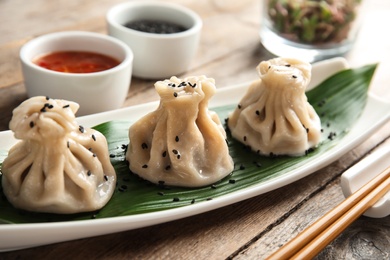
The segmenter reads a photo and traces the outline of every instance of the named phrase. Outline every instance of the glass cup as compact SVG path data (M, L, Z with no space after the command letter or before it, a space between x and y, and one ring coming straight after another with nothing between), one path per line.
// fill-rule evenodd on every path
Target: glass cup
M362 0L262 0L262 9L260 35L263 46L272 53L278 56L289 57L293 57L310 62L316 61L346 54L353 46L359 30L360 18L358 15L361 5Z

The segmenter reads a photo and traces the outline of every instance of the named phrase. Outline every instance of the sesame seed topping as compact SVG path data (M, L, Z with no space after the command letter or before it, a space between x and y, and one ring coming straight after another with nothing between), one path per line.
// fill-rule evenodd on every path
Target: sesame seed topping
M149 165L145 164L141 167L144 168L148 168L148 166Z
M177 97L179 95L177 94L179 93L175 92L173 93L174 97Z
M165 171L166 169L167 171L171 169L171 167L172 166L168 165L165 167Z
M93 175L92 174L92 173L89 169L87 172L88 177L89 176Z
M97 157L98 156L94 153L93 152L93 157Z
M148 149L148 145L146 143L142 143L141 146L142 149Z
M296 79L298 77L296 75L292 75L292 77Z
M70 148L70 143L71 142L67 141L67 148Z
M47 101L48 100L51 98L47 96L45 97Z
M179 152L175 149L173 149L172 152L177 155L178 153Z
M115 154L110 154L110 156L109 154L110 158L115 158L116 157Z
M260 115L260 111L258 110L255 111L256 115Z
M291 67L291 65L289 64L284 65L287 67Z
M29 124L30 128L33 128L35 124L34 123L32 120Z
M167 153L167 151L165 151L162 153L162 157L166 157Z
M179 153L177 156L177 159L180 159L181 157L181 155Z
M177 197L175 197L174 199L173 197L173 202L177 202L181 200Z
M82 133L84 133L85 130L83 126L80 125L79 127L79 131Z
M92 138L95 142L96 140L96 138L94 134L92 134Z
M69 108L71 106L68 104L66 105L64 105L63 108Z
M105 181L108 181L108 177L109 176L105 175L104 176Z
M179 137L177 135L175 138L176 143L177 142L179 142Z
M233 184L237 182L235 181L237 180L231 179L230 178L229 183Z
M237 107L239 108L237 109L241 109L241 107L242 107L239 103Z

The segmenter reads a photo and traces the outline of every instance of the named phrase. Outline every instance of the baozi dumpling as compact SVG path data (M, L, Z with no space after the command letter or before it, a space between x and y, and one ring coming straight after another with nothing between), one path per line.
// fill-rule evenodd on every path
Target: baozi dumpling
M131 126L129 130L130 143L127 151L126 158L130 163L130 170L141 177L154 183L162 183L173 186L199 187L214 183L232 172L234 164L229 152L226 140L226 133L216 113L209 111L208 106L209 99L213 96L216 90L213 79L202 76L198 77L189 77L182 80L176 77L172 77L168 80L155 82L155 87L161 99L158 108L140 119Z
M257 67L260 77L260 79L252 83L246 93L233 113L229 116L228 125L233 137L248 146L254 151L264 155L284 155L297 156L304 155L308 150L317 146L320 141L321 135L321 126L320 119L313 108L308 102L305 94L305 90L311 78L311 64L294 59L284 58L276 58L268 61L261 62Z
M62 100L51 99L40 96L28 99L13 111L13 116L10 122L10 127L17 139L22 139L10 149L8 156L4 161L2 167L2 184L4 193L11 204L18 208L30 211L70 214L80 212L92 211L102 208L110 199L114 191L116 183L116 173L110 162L106 139L100 132L90 129L84 128L76 123L75 114L79 107L78 103Z

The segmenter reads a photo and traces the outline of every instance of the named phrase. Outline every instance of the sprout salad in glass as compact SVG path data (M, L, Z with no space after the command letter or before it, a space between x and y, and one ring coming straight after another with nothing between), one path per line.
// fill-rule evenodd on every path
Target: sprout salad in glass
M306 50L307 60L312 61L344 54L351 48L357 34L358 28L357 23L358 11L361 5L361 0L264 0L262 19L260 34L263 45L271 52L279 56L290 56L291 52L302 57L303 54L298 52Z

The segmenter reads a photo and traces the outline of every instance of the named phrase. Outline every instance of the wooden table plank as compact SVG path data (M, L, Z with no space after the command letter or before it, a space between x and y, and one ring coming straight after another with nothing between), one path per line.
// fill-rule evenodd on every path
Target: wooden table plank
M171 259L263 259L309 224L343 199L338 182L342 173L390 136L388 123L361 145L332 164L301 180L287 186L251 199L199 215L172 222L130 231L0 254L0 259L31 258L47 259L60 258ZM110 7L124 0L84 0L35 1L13 0L0 2L0 130L7 129L13 108L27 98L25 91L18 58L19 49L26 42L36 36L60 30L82 30L106 33L104 14ZM170 2L176 2L190 7L201 15L204 23L199 51L189 70L183 76L204 74L215 79L218 88L257 79L255 68L258 63L273 56L261 47L258 34L260 0L229 1L224 0L175 0ZM386 98L390 98L387 85L390 80L390 36L380 27L390 23L390 3L386 0L369 1L366 11L369 19L365 20L358 42L347 58L352 66L359 66L374 62L381 62L372 83L372 92ZM362 217L320 254L317 259L337 259L341 256L347 259L384 259L389 256L390 240L389 233L390 217L378 220ZM159 99L151 81L133 78L124 106L134 105Z

